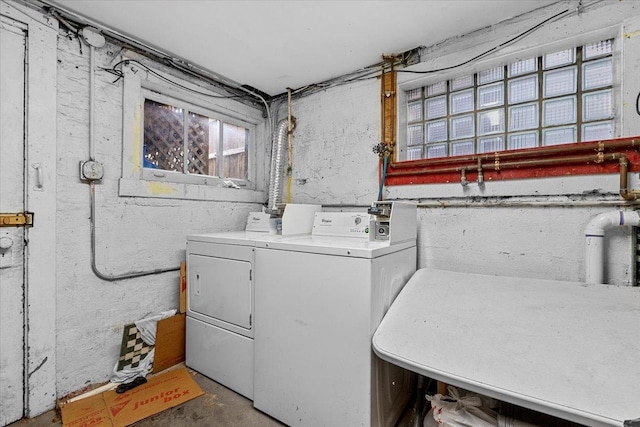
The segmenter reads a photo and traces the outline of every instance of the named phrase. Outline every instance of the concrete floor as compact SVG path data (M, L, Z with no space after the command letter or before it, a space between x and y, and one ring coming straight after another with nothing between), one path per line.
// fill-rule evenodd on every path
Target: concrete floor
M254 408L252 401L232 391L210 379L194 371L189 370L193 377L205 394L180 405L169 409L133 424L138 427L280 427L285 425ZM514 406L509 404L502 413L538 426L551 427L585 427L578 424L559 419ZM7 427L62 427L62 422L59 412L52 410L32 419L24 419L11 424ZM395 427L410 427L414 425L415 412L410 410L398 422ZM422 427L422 422L417 423Z
M249 427L253 426L268 427L277 427L285 425L254 408L251 401L198 373L190 370L194 378L205 394L176 407L171 408L133 424L137 427L179 427L183 426L204 427ZM32 419L25 419L12 423L8 427L47 427L62 426L62 421L58 412L52 410Z

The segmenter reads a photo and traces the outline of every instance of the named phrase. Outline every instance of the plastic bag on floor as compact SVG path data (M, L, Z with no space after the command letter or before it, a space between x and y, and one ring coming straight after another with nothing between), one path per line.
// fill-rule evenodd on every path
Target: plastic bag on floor
M118 362L114 367L112 374L111 382L116 383L122 383L127 384L133 381L138 377L146 377L151 371L153 367L154 353L156 349L151 349L145 358L141 360L139 364L135 367L129 366L118 371Z
M177 310L172 309L147 318L136 321L135 324L138 329L143 340L147 345L155 345L155 341L157 329L157 323L158 321L172 316L176 314Z
M138 377L146 377L151 371L153 367L155 350L154 348L157 330L157 321L174 316L177 310L173 309L135 322L136 332L137 336L128 335L125 326L125 337L122 339L128 344L123 343L124 350L121 349L121 353L126 351L126 356L122 354L113 369L111 382L129 384ZM145 346L140 340L144 341Z
M438 425L435 420L433 416L433 409L430 409L426 415L423 421L423 427L438 427Z
M427 400L431 401L433 418L438 426L445 427L498 427L497 415L492 411L482 409L482 400L477 396L461 396L456 388L448 386L449 397L438 394L431 396L426 396ZM429 426L425 419L425 426Z

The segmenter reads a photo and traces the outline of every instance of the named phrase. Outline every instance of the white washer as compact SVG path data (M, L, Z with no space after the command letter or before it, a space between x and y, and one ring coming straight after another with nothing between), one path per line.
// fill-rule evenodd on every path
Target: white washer
M413 222L413 237L403 242L375 241L351 236L369 229L368 219L355 220L352 225L334 227L336 218L316 214L314 233L321 224L329 225L326 233L274 242L256 242L256 313L254 406L290 426L391 426L395 424L410 396L412 374L381 360L372 352L371 339L379 323L398 293L416 270L415 206L406 221ZM393 236L393 224L385 234Z
M245 231L189 235L186 244L187 274L186 365L250 399L253 399L254 343L254 320L255 246L258 241L279 241L288 237L267 232ZM322 208L317 205L287 205L282 221L283 234L310 232L314 213ZM251 228L252 215L259 217L261 213L250 213L246 228Z

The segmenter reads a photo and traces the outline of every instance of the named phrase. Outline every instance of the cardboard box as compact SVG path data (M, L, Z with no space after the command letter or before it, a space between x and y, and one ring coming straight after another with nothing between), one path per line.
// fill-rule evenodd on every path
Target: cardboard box
M181 368L157 375L149 379L147 383L121 394L111 390L64 405L61 410L64 427L95 427L99 426L118 427L124 427L155 414L188 401L204 393L185 368Z
M185 324L186 314L179 314L163 319L157 322L157 326L153 373L160 372L185 360Z
M186 262L182 261L180 268L180 275L179 298L179 313L186 313L186 291L187 287L186 266Z

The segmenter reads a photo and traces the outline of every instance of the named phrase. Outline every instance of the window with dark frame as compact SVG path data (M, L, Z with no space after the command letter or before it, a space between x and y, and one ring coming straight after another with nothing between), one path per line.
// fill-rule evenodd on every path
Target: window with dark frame
M516 62L407 91L407 142L405 160L438 158L606 139L614 136L613 89L613 38Z

